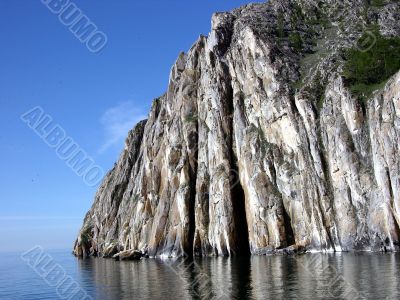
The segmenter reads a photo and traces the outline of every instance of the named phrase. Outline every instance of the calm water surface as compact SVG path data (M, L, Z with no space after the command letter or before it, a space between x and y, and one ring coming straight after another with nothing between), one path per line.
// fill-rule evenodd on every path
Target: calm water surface
M285 256L267 256L236 259L222 258L199 259L193 262L186 260L156 260L152 259L130 262L119 262L103 259L93 259L79 260L72 256L69 251L48 251L49 255L54 258L52 264L62 268L66 275L59 275L60 280L66 277L89 296L94 299L358 299L400 299L400 254L309 254L295 257ZM21 258L19 253L1 253L0 264L0 299L60 299L60 295L57 291L57 286L51 286L26 263Z

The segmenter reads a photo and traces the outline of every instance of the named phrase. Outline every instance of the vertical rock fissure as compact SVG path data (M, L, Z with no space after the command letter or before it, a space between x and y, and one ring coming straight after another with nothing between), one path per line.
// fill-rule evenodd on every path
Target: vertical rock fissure
M231 196L234 215L235 227L237 231L236 233L237 249L237 254L243 256L250 255L249 235L245 204L245 194L239 178L238 160L235 151L235 139L233 121L234 109L233 100L233 89L231 84L227 84L227 91L228 89L227 98L228 96L227 102L229 106L230 124L230 140L231 146L229 147L230 151L231 181ZM229 70L225 70L229 77L228 82L232 82L229 74Z
M233 210L235 214L235 220L237 231L237 238L238 246L237 250L239 255L250 255L249 237L248 230L248 226L246 214L245 203L245 196L244 191L240 183L240 181L237 175L237 168L232 167L233 173L232 177L234 185L231 191L232 198Z
M323 124L320 117L318 118L319 126L319 130L316 131L317 135L317 139L318 143L322 169L324 176L324 181L323 186L325 189L326 197L330 202L328 206L334 208L334 201L332 180L330 174L329 159L327 156L323 139L322 134ZM321 212L322 216L323 225L331 246L335 247L335 241L332 236L331 229L327 225L325 213L326 213L322 207L321 203L322 195L320 195L320 199L318 201L318 206ZM336 217L334 217L336 224L337 222ZM336 214L333 215L336 216Z
M184 249L185 253L190 257L193 257L194 253L194 240L196 227L195 216L195 210L196 196L197 190L196 192L197 180L197 166L199 157L198 156L198 150L196 147L194 156L195 158L194 163L192 168L191 166L189 171L190 181L190 196L188 205L189 213L189 220L188 245L188 249ZM198 145L198 139L199 141L198 132L198 121L196 124L197 140L195 145Z
M291 219L284 205L283 206L283 214L285 231L285 235L287 246L291 246L291 245L295 244L295 241L293 229L291 223Z
M189 239L187 244L188 244L187 249L184 249L185 253L190 257L193 257L194 251L194 246L195 224L195 208L196 186L196 180L197 178L191 174L190 176L191 180L190 187L189 211L189 220L188 239Z

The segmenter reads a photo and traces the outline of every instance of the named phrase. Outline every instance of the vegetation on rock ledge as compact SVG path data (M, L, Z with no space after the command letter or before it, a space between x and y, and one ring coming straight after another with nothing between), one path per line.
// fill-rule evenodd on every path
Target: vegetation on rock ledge
M344 76L347 80L353 93L358 96L361 100L365 100L371 95L373 91L383 86L389 78L399 70L400 66L400 38L388 38L381 35L378 29L364 33L358 42L356 47L348 50L345 55L346 61L344 69Z

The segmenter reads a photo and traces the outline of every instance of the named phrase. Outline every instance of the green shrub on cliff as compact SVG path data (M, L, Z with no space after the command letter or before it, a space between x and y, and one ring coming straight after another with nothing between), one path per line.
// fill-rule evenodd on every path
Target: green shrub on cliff
M370 0L368 1L371 6L376 7L381 7L385 5L385 1L383 0Z
M353 93L364 100L370 96L373 91L383 86L388 79L400 69L400 38L388 38L381 35L378 29L366 32L359 40L356 47L348 50L345 55L346 61L344 72L344 76L347 80Z
M299 51L302 50L303 46L303 42L301 37L299 33L295 32L296 33L291 33L289 36L289 40L290 46Z

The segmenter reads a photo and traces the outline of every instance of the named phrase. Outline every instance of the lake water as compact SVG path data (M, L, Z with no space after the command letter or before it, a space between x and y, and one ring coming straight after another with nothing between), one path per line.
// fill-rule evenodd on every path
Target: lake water
M358 299L400 299L400 254L308 254L300 256L268 256L244 258L211 258L195 260L161 260L151 259L128 262L117 262L110 260L94 258L79 260L72 256L69 251L44 251L40 256L42 260L37 260L37 253L31 253L23 257L18 253L1 253L0 264L0 299L59 299L63 296L73 299Z

